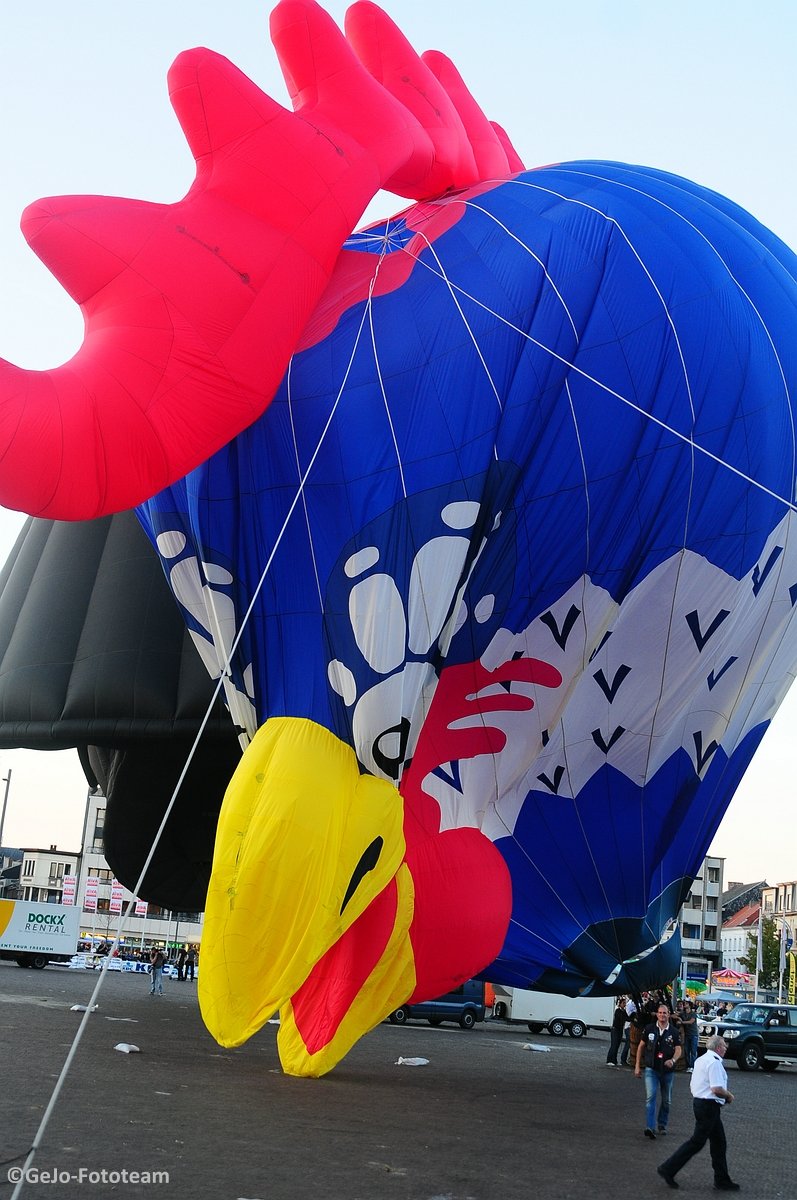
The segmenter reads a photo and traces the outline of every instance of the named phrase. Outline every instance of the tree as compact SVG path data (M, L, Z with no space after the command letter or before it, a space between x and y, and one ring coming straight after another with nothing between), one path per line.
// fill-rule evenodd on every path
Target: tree
M762 922L762 968L758 981L759 987L765 990L773 990L777 988L779 972L780 952L780 943L775 920L770 917L765 917ZM748 954L740 959L742 966L754 976L756 971L758 940L757 932L750 934Z

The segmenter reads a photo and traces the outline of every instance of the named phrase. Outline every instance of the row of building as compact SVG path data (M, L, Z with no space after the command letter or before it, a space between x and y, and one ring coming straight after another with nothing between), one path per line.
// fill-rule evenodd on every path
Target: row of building
M55 844L46 848L0 848L0 898L11 898L43 903L75 903L82 911L81 936L109 943L116 938L120 914L129 912L124 921L122 944L134 952L156 945L172 950L182 945L201 943L202 913L172 911L139 900L114 877L104 856L103 839L106 805L106 797L98 792L88 792L81 848L75 851L62 851Z
M74 902L83 910L83 936L114 940L118 924L119 897L124 912L133 901L122 939L132 946L164 945L170 948L186 943L200 943L202 928L202 913L174 912L140 902L114 879L102 852L106 801L102 793L88 793L81 850L73 852L59 851L57 847L42 848L0 849L0 897L57 903ZM750 952L750 937L757 932L760 911L785 923L792 932L797 928L797 880L770 887L766 881L724 884L724 858L707 856L679 914L683 959L683 977L688 983L706 983L719 968L744 972L743 960Z

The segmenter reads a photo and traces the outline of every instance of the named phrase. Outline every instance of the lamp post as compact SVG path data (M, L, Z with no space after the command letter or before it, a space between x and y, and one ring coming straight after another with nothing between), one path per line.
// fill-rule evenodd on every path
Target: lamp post
M2 779L5 784L5 788L2 809L0 816L0 847L3 843L3 832L9 793L11 780L12 771L10 767L7 776Z
M789 948L789 936L790 930L784 916L773 912L773 919L780 921L779 973L778 984L778 1003L783 1003L783 980L786 964L786 955Z

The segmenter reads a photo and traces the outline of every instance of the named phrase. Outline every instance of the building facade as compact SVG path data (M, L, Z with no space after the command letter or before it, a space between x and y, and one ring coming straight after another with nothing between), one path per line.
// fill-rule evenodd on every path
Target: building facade
M97 791L88 793L85 813L82 846L79 851L61 851L54 844L47 849L35 848L5 849L3 860L6 870L0 872L0 880L7 875L3 894L7 897L42 903L75 904L81 908L81 936L88 941L110 943L114 941L123 915L122 948L134 953L155 945L163 946L172 951L183 944L200 945L202 929L202 913L169 911L157 905L138 902L131 892L116 881L104 855L103 839L106 805L106 797Z
M749 969L744 961L750 955L753 935L757 935L760 904L750 903L736 912L723 922L721 933L722 967L745 975Z
M704 860L700 871L694 880L680 912L679 918L682 946L682 977L688 987L690 983L710 984L712 972L718 969L721 959L721 939L720 935L722 920L721 899L723 891L724 858L708 856Z

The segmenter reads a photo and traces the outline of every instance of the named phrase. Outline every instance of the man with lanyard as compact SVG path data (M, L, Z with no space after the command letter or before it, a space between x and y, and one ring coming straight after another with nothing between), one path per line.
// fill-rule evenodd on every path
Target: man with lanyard
M680 1036L675 1026L670 1023L670 1010L666 1003L662 1002L657 1007L656 1022L645 1027L637 1052L635 1075L641 1077L643 1058L645 1068L644 1077L646 1093L646 1126L644 1132L646 1137L655 1139L658 1134L665 1136L668 1122L675 1066L681 1053ZM657 1098L659 1102L658 1117L656 1116Z
M734 1191L740 1190L740 1185L729 1178L727 1165L725 1133L721 1118L722 1106L733 1102L734 1097L727 1087L727 1076L723 1062L727 1043L718 1035L709 1038L706 1053L697 1059L690 1084L695 1118L695 1128L691 1137L678 1148L672 1156L657 1168L658 1173L671 1188L679 1188L674 1175L709 1142L715 1190Z

